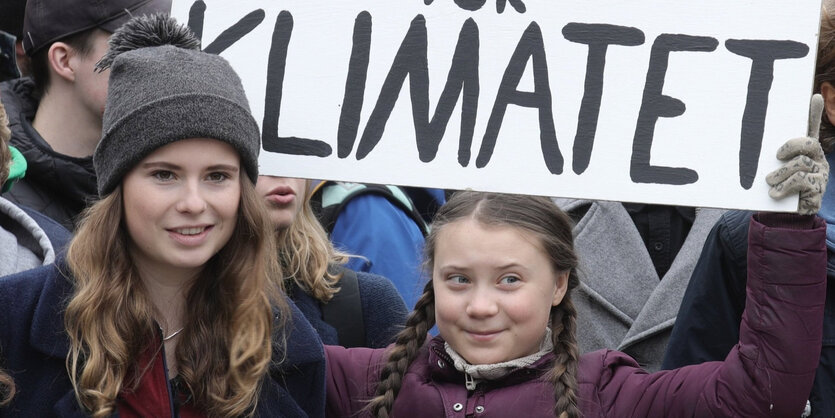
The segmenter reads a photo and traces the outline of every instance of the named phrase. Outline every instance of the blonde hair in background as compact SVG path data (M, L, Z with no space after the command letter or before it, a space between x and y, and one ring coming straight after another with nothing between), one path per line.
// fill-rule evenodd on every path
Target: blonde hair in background
M283 271L287 279L292 279L295 284L318 300L324 303L328 302L339 289L336 285L342 276L328 272L328 265L333 264L345 264L348 260L347 254L337 251L330 242L326 232L314 214L309 201L310 191L310 180L306 180L303 201L299 212L290 226L277 231L277 236L279 256Z
M11 155L8 145L11 134L8 118L4 107L0 101L0 187L4 184L8 177L10 171Z
M274 341L283 346L285 342L284 327L290 309L275 283L280 283L281 271L277 260L272 225L262 201L247 178L241 176L241 199L235 231L229 241L207 264L187 293L185 326L175 353L179 371L195 402L212 417L251 415L254 411L260 386L271 364ZM123 208L121 186L90 207L69 247L67 261L76 289L66 308L65 324L70 340L67 368L78 400L95 418L109 416L116 411L116 400L130 371L142 373L149 365L137 364L137 359L157 332L154 320L154 308L144 288L128 251L129 238L122 225ZM273 305L279 310L278 318L274 318ZM127 385L137 385L138 379Z

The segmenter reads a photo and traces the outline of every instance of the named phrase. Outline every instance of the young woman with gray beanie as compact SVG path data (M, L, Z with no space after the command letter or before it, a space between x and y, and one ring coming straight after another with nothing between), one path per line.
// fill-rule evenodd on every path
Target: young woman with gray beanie
M138 416L323 416L324 362L322 347L310 325L280 291L281 277L272 236L273 226L253 186L258 176L259 129L250 112L240 79L223 58L199 51L199 43L187 29L166 16L135 18L114 34L100 68L110 68L110 83L103 123L103 137L93 157L101 199L88 210L65 256L53 265L0 280L0 352L18 391L1 415L50 416L54 414L133 417Z

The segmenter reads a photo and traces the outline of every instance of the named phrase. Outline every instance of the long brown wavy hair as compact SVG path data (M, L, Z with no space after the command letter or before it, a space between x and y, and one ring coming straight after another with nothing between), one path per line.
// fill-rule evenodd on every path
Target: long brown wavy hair
M437 213L425 245L426 269L431 272L434 265L435 249L439 233L449 224L466 219L474 219L485 225L514 227L530 232L539 238L545 253L550 259L556 272L569 272L567 292L561 303L551 308L550 321L555 358L551 371L544 377L554 384L555 416L574 418L581 416L577 404L577 382L576 378L579 353L576 337L576 310L571 300L571 290L580 284L576 271L578 261L573 247L572 222L549 198L464 191L455 194ZM434 296L433 286L430 280L409 317L405 328L397 337L395 344L389 351L387 361L382 369L375 395L367 407L375 417L388 417L401 386L403 376L425 342L428 331L435 325Z
M185 327L175 353L180 374L195 403L213 417L251 415L254 411L260 386L271 363L273 342L283 345L282 332L289 310L275 283L281 283L273 235L273 228L262 201L247 178L241 175L241 195L235 231L227 244L207 262L201 274L187 292ZM110 416L116 409L116 399L121 390L138 384L139 377L148 365L137 364L139 355L156 339L155 311L128 251L129 237L123 224L123 204L121 186L89 208L69 247L66 261L76 288L65 311L65 326L70 339L67 367L78 401L95 417ZM274 307L280 311L276 318Z
M304 196L298 196L302 201L301 207L293 222L287 227L276 230L278 251L282 270L287 280L291 280L301 289L323 303L328 302L339 289L337 285L341 275L327 270L330 265L341 265L347 263L348 255L335 249L329 239L326 232L314 214L309 201L310 194L309 190L310 180L305 180Z

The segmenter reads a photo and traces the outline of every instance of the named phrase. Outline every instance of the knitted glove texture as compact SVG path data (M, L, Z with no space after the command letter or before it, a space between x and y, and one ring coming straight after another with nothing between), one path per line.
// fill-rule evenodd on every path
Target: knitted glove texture
M821 115L823 111L823 98L817 94L812 97L808 130L808 136L791 139L778 149L776 157L785 163L781 167L766 176L766 181L770 186L769 195L775 199L780 199L790 195L799 194L798 213L806 215L817 213L820 208L822 199L828 180L829 166L818 139Z

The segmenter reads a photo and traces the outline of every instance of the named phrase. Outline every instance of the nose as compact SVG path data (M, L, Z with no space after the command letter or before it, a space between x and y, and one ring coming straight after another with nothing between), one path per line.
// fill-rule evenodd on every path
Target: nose
M496 299L497 295L489 289L479 287L474 289L471 294L471 297L467 304L466 311L467 315L474 318L484 318L496 315L499 311L499 306Z
M189 181L184 183L181 196L177 203L176 208L180 213L192 213L194 214L203 212L207 207L206 201L198 181Z

